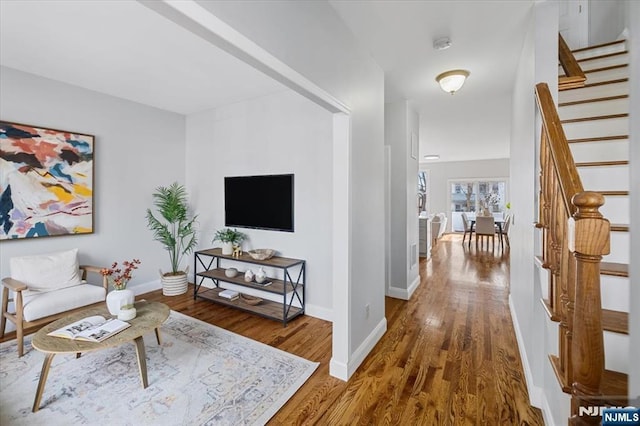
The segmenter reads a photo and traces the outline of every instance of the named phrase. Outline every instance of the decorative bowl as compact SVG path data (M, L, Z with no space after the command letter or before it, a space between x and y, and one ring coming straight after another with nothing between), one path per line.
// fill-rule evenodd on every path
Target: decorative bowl
M257 305L262 302L262 299L257 297L246 295L241 293L240 296L241 301L249 305Z
M249 250L248 252L250 256L254 259L259 260L266 260L271 258L275 254L275 250L271 249L256 249L254 250Z
M238 274L238 270L235 268L229 268L225 270L225 273L226 277L232 278L236 276Z

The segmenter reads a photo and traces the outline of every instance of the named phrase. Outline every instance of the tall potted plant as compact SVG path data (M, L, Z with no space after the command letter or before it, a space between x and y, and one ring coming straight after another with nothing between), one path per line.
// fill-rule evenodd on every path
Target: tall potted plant
M189 217L188 197L185 187L175 182L167 187L158 187L152 195L157 216L148 208L146 216L149 228L153 233L154 239L162 244L169 254L171 265L171 271L164 273L160 270L163 287L163 294L169 296L182 294L186 292L188 283L187 279L188 265L184 271L179 270L182 257L189 253L195 248L197 241L195 225L197 216Z

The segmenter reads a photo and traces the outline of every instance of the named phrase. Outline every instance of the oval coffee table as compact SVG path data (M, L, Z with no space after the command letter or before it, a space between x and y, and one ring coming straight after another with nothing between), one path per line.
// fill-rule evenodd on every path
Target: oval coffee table
M32 346L39 351L46 354L42 368L32 411L38 411L50 367L55 354L68 353L76 353L78 358L81 353L100 350L134 341L136 349L140 376L144 389L148 386L145 348L144 344L143 335L155 329L157 341L161 345L159 327L169 316L170 310L167 305L157 302L140 301L135 303L137 317L129 321L131 326L101 342L92 342L68 339L59 337L48 336L47 333L56 330L74 322L93 315L99 315L110 318L106 305L87 309L70 315L53 322L39 330L32 339Z

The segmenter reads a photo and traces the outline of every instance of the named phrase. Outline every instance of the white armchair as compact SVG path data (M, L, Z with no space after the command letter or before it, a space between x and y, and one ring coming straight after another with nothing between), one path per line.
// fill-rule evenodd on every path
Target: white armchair
M7 319L15 324L18 347L18 355L22 356L24 352L23 341L25 329L45 325L71 312L105 300L108 285L106 277L101 277L102 286L88 284L86 280L88 272L100 274L100 267L79 266L77 256L77 249L36 256L15 257L10 259L11 277L2 278L2 314L0 318L0 337L4 336ZM13 296L10 299L10 290Z
M445 213L439 213L433 217L431 226L433 243L437 243L437 240L442 237L446 229L448 219Z

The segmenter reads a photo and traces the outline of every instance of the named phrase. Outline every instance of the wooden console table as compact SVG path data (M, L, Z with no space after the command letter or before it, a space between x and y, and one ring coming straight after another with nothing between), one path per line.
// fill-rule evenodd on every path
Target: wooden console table
M221 248L214 248L195 252L194 266L194 300L198 297L204 299L282 322L285 327L289 321L296 317L304 314L305 306L305 272L306 264L305 260L295 259L276 256L266 260L255 260L245 253L236 258L230 255L223 255ZM220 297L219 293L224 290L223 283L229 283L254 290L253 294L278 295L274 299L282 301L262 300L258 305L249 305L241 299L231 300ZM267 286L244 280L244 272L239 269L238 263L246 266L250 264L276 270L280 270L279 277L269 277L266 279L272 283ZM232 278L225 276L226 269L232 266L239 270L238 275ZM205 279L211 279L216 287L213 288L201 287Z

